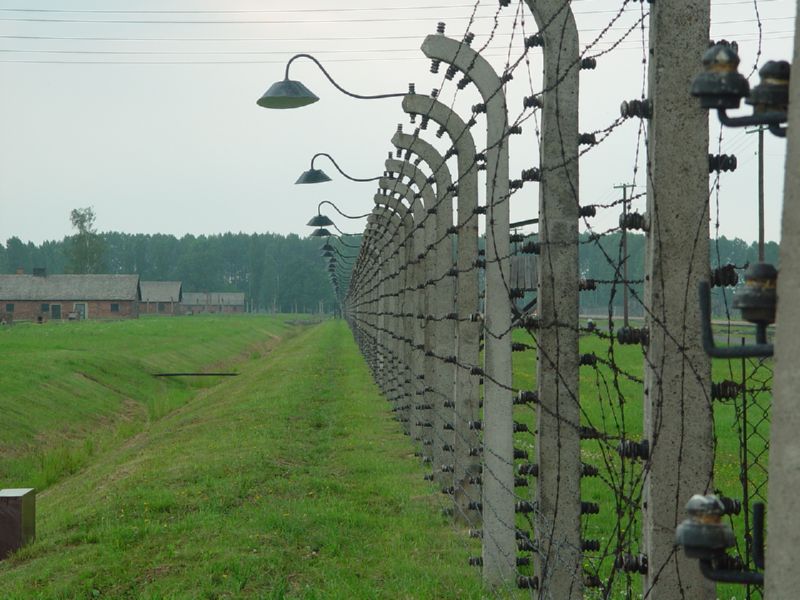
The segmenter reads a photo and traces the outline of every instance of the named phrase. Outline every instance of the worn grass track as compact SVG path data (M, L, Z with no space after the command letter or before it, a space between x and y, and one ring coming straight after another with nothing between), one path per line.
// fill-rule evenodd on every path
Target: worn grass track
M438 515L438 500L421 478L421 470L409 454L411 450L372 383L344 322L330 322L311 328L302 328L266 355L240 364L240 376L222 382L157 420L123 444L97 456L82 470L52 486L39 496L38 541L0 565L2 598L432 598L481 598L478 574L465 565L464 537Z

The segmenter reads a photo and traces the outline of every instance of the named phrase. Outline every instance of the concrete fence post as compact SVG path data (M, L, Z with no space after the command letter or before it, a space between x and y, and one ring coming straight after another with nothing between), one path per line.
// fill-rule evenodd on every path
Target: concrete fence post
M702 576L696 563L675 550L675 527L685 517L684 505L693 494L712 491L714 447L710 393L710 360L701 346L699 307L696 298L697 283L710 277L708 219L708 116L688 94L698 68L698 60L709 44L710 0L686 0L682 2L656 2L650 6L649 98L653 105L648 131L647 218L649 222L646 253L645 290L646 326L649 332L645 366L644 436L649 442L649 457L645 462L643 501L643 539L649 567L644 579L644 594L651 600L672 600L679 598L714 600L714 584Z
M452 478L442 471L442 466L451 462L452 458L446 450L450 436L446 436L445 425L453 422L452 395L455 372L452 364L438 360L452 355L455 335L453 323L445 317L452 311L454 291L453 278L446 276L452 265L452 247L449 230L452 225L452 177L443 157L432 145L418 137L418 132L413 135L404 134L399 127L392 139L394 145L420 157L432 172L429 184L435 182L436 197L435 205L427 207L427 216L434 224L434 238L425 250L433 256L426 284L429 295L428 309L426 316L431 318L425 324L426 331L430 336L430 350L433 354L432 360L425 361L431 378L426 371L426 386L430 386L429 404L433 407L432 432L433 447L432 451L434 480L446 486Z
M509 212L508 129L506 105L503 82L488 62L464 42L459 42L440 34L427 36L421 48L426 57L455 66L477 87L486 110L487 131L486 152L487 178L486 248L484 338L484 394L482 504L483 530L483 578L488 586L495 588L516 584L516 538L513 447L513 413L511 339L511 301L507 284L509 280Z
M407 113L420 115L429 118L447 132L456 155L458 172L455 194L457 198L456 223L457 276L456 283L456 297L455 356L460 366L456 368L453 395L454 409L453 472L455 515L462 523L477 527L480 523L480 514L469 508L470 502L479 502L481 496L480 485L474 482L480 474L480 457L470 450L480 445L478 431L469 427L470 422L480 420L479 399L479 377L471 372L468 366L478 366L480 357L480 323L469 318L480 311L478 271L473 265L478 258L478 184L475 143L469 128L459 115L433 97L409 93L403 100L403 108Z
M778 285L778 299L775 340L775 374L773 392L769 465L766 569L765 578L766 600L796 597L800 588L800 573L794 560L794 553L800 545L800 531L794 521L797 511L797 495L800 488L800 412L797 407L800 372L794 362L800 354L800 336L797 331L800 320L800 209L800 106L800 29L800 10L795 21L794 54L790 82L790 96L780 256L781 261Z

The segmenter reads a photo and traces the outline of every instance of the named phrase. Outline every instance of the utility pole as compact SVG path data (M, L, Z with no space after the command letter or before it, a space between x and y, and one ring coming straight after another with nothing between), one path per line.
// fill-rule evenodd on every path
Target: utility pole
M626 329L629 325L629 301L628 284L629 286L628 265L629 259L627 241L627 227L622 227L622 238L623 282L623 325ZM627 217L628 211L627 189L636 187L635 184L623 184L625 183L614 186L614 189L622 189L623 197L623 218Z
M760 125L757 129L746 130L746 134L758 133L758 262L764 262L764 248L765 242L764 235L764 222L765 218L764 213L764 131L766 127Z

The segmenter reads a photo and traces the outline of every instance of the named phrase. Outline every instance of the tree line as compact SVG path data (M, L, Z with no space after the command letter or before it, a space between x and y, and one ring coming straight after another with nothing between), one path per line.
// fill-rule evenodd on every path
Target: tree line
M78 232L59 241L46 241L38 245L12 237L0 249L0 272L12 273L21 268L28 274L36 267L44 267L48 273L138 273L143 280L182 280L185 291L237 291L245 293L248 303L254 310L314 312L322 301L329 312L335 303L326 262L320 257L320 248L324 242L317 238L301 238L297 235L227 233L207 236L186 235L180 238L164 234L130 234L117 232L97 233L92 229L93 218L82 219L80 214L72 221ZM580 270L583 277L603 281L621 280L622 275L615 272L621 260L621 233L615 232L596 240L583 233L580 238ZM757 261L757 244L722 237L711 241L710 267L729 264L741 267ZM630 311L633 316L642 314L643 285L645 237L641 234L628 233L628 278L632 283ZM622 286L599 283L596 290L581 292L581 311L590 314L607 314L610 305L616 314L621 314L623 301ZM725 315L725 306L721 294L715 289L712 298L714 314ZM778 244L770 241L765 248L767 262L778 264ZM333 240L342 254L353 257L357 249L343 247ZM346 243L355 246L359 242L356 236Z

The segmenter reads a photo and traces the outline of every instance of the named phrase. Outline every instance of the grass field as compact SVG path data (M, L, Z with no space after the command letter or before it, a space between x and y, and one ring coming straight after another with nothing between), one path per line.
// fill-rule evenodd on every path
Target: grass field
M408 446L371 381L343 322L329 322L317 327L289 327L268 318L235 318L221 320L185 319L99 324L83 323L69 330L51 330L54 337L71 336L65 365L53 366L49 380L69 377L73 369L85 370L101 383L87 384L78 375L50 410L94 392L92 408L68 409L69 439L79 448L90 431L107 440L78 460L72 474L63 470L38 497L38 541L0 565L0 585L3 599L65 598L480 598L477 574L463 561L463 539L441 516ZM151 381L147 373L156 368L196 368L221 362L241 374L201 389L195 383ZM48 439L58 438L56 420L43 416L26 431L20 424L13 427L22 461L28 444L35 448L40 431ZM5 332L4 345L28 348L33 362L43 346L35 337L41 329L19 330ZM146 403L162 393L172 400L159 411L145 410ZM7 470L2 485L29 485L37 478L11 477ZM46 384L31 376L27 385L39 390ZM18 398L27 397L22 381L17 381ZM160 335L159 326L173 329Z
M465 565L468 554L480 554L480 544L439 516L446 499L422 479L423 471L371 379L344 323L331 321L315 327L290 325L280 318L244 317L149 319L108 323L88 322L49 326L23 325L1 330L3 387L0 409L10 417L0 422L0 487L34 486L39 490L38 541L0 565L0 598L482 598L478 571ZM617 392L610 368L581 368L583 421L607 433L639 440L642 428L642 384L620 377ZM717 487L731 497L740 498L737 414L732 403L715 403ZM601 514L584 518L585 537L610 544L615 536L614 493L599 479L583 479L583 499L600 503ZM611 443L583 442L584 461L616 471L621 465ZM535 389L535 351L515 353L515 386ZM615 347L615 363L626 372L641 378L643 357L639 347ZM152 378L154 371L236 370L236 378ZM608 357L608 344L590 335L582 339L581 351ZM740 378L741 366L716 361L713 380ZM535 431L535 411L519 406L514 417ZM768 420L758 424L751 451L762 451ZM518 433L516 446L526 447L535 462L535 437ZM742 598L741 587L720 588L719 598ZM639 534L635 519L627 537L637 541ZM519 494L533 496L534 487L517 489ZM618 407L618 394L625 398L624 413ZM600 573L611 571L607 560Z

